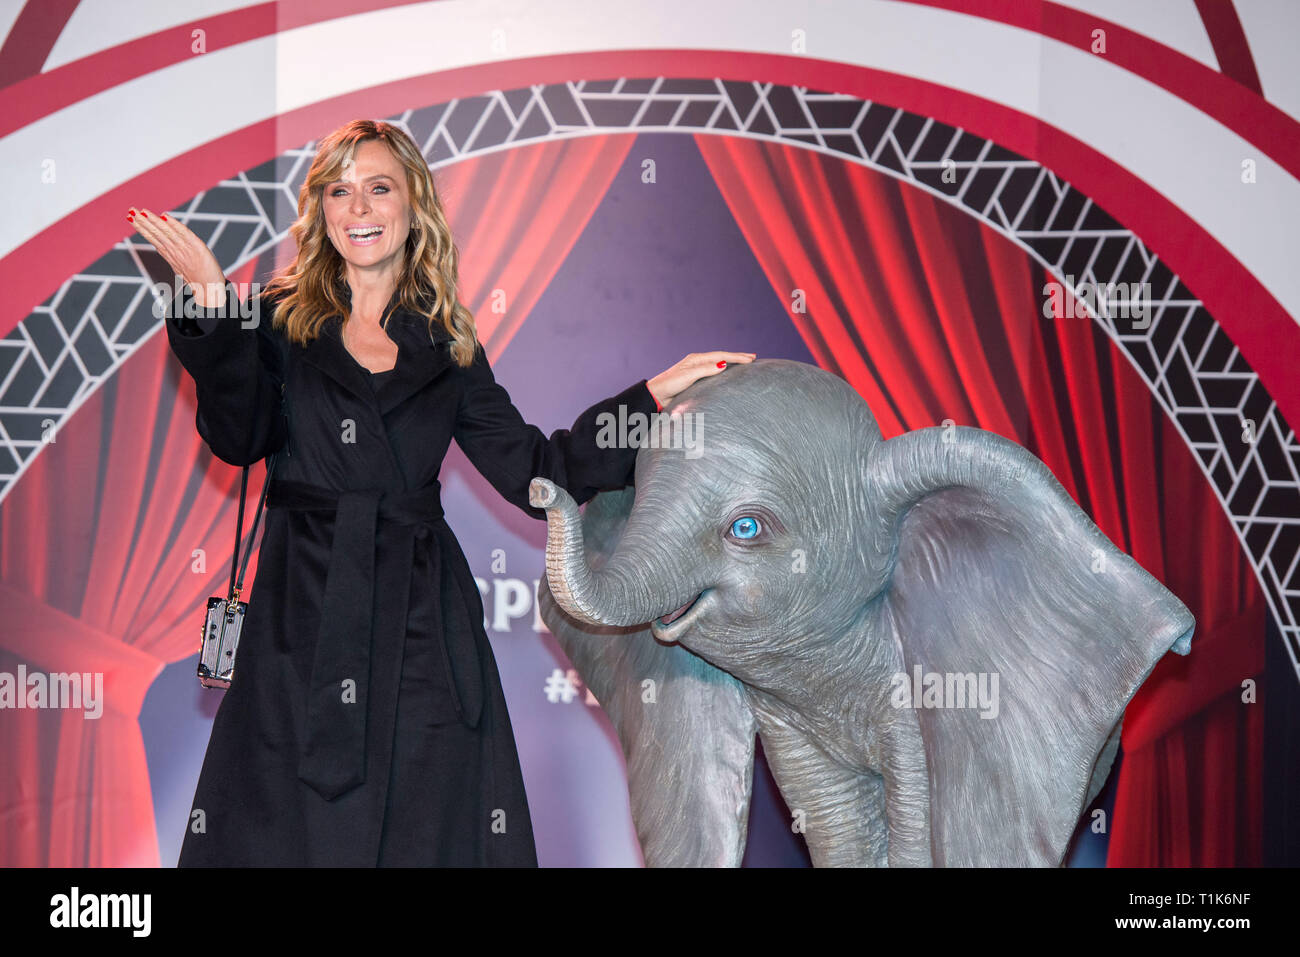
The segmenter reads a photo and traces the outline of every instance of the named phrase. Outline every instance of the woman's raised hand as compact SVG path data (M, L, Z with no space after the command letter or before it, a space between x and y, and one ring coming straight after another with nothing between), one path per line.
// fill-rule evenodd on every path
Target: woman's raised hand
M717 351L689 354L676 364L648 381L647 386L652 395L662 406L698 379L722 372L728 364L747 363L755 359L755 354Z
M199 237L186 226L175 219L140 208L130 207L127 217L138 233L148 240L171 267L190 286L196 305L206 308L220 307L224 301L226 278L213 253Z

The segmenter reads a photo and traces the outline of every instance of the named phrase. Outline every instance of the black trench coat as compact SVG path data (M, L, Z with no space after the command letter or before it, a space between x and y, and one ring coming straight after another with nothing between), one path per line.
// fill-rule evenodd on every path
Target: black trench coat
M582 413L571 428L547 436L524 420L494 378L481 347L471 368L460 368L449 355L450 335L390 301L386 329L399 346L396 370L374 380L341 344L341 317L333 316L305 349L271 327L273 304L263 295L255 330L206 309L196 320L174 310L165 323L170 346L196 383L198 432L217 457L233 465L253 463L276 451L259 555L232 682L215 717L178 865L234 865L537 865L525 788L498 670L483 624L483 605L469 565L439 506L437 474L451 439L505 499L539 520L545 512L527 505L530 478L547 476L579 500L632 483L636 449L597 448L598 414L657 410L644 379Z

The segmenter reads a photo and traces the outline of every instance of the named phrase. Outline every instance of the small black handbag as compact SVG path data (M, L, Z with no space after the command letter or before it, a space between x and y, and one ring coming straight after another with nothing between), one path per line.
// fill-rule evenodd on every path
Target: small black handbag
M232 560L229 596L225 598L213 596L208 599L206 617L202 634L197 676L201 685L206 688L228 689L233 678L236 653L247 606L246 602L239 600L243 579L269 486L275 457L273 452L267 459L267 473L242 561L239 560L242 527L249 466L243 467L234 554Z

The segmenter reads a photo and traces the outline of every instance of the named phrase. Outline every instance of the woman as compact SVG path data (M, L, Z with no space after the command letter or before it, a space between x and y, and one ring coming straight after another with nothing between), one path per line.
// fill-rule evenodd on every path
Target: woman
M457 299L457 252L426 162L409 135L385 122L353 121L323 140L300 193L296 259L243 307L258 319L241 321L214 255L191 231L170 217L132 208L129 218L186 282L198 314L175 307L165 326L171 347L197 384L197 430L216 456L238 466L275 454L255 587L249 600L235 676L216 714L179 865L536 865L535 847L515 743L474 577L439 505L437 474L451 439L505 498L534 517L545 518L526 498L530 478L546 475L580 500L632 481L636 450L597 447L597 417L604 412L652 413L697 379L753 356L723 351L692 356L592 407L549 438L525 422L493 375L477 339L472 315Z

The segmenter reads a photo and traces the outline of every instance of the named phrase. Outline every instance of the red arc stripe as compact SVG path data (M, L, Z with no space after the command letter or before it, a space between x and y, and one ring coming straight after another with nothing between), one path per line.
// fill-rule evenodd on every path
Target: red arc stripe
M1209 37L1222 72L1257 95L1263 96L1262 87L1244 30L1231 0L1196 0L1196 5Z
M353 15L420 2L416 0L283 0L258 4L162 30L95 53L40 74L39 70L50 53L47 46L34 70L16 73L0 85L0 138L12 132L89 97L126 82L192 58L193 30L204 30L206 54L304 26ZM54 4L41 0L41 21L54 21L45 11ZM57 0L62 4L77 5L71 0ZM59 22L55 37L67 20ZM24 13L39 5L33 1Z
M1237 72L1226 75L1160 43L1113 22L1045 0L1010 3L1006 0L895 0L979 17L1023 29L1090 51L1092 30L1102 26L1108 33L1107 58L1116 65L1169 91L1263 150L1269 157L1300 179L1300 123L1258 95L1258 78L1253 92L1245 87ZM209 53L281 31L358 13L413 3L419 0L284 0L250 7L166 30L101 52L0 90L0 137L103 90L188 58L190 31L202 25L207 31ZM1220 26L1217 12L1210 38L1222 60L1215 34L1227 37L1230 26ZM1230 54L1233 71L1238 71L1237 60ZM1230 18L1240 33L1234 9Z
M1257 77L1252 88L1226 66L1223 74L1161 43L1114 22L1052 2L1008 2L1004 0L894 0L974 16L1037 33L1091 54L1093 29L1106 30L1106 60L1180 98L1265 152L1274 161L1300 180L1300 122L1261 97ZM1229 27L1219 23L1226 18L1216 14L1210 37L1222 66L1223 60L1215 33L1229 37ZM1244 69L1240 55L1230 50L1228 63L1233 71ZM1242 34L1240 45L1253 76L1254 69ZM1239 34L1241 28L1234 11L1229 12Z
M147 191L157 209L169 208L222 178L310 140L355 115L389 115L417 103L443 101L496 89L563 82L578 76L617 75L713 76L741 82L757 81L830 90L899 107L969 131L1039 163L1070 182L1128 228L1185 281L1241 351L1290 424L1300 422L1300 379L1293 371L1300 354L1300 333L1293 319L1249 269L1188 214L1147 183L1093 147L1036 118L968 93L911 77L805 57L705 50L599 51L587 54L501 61L394 82L314 104L259 123L181 155L104 194L43 231L0 262L11 282L0 305L0 335L7 334L65 279L126 235L120 212Z
M31 0L24 7L15 21L0 51L0 86L8 86L40 72L54 44L79 4L79 0Z

